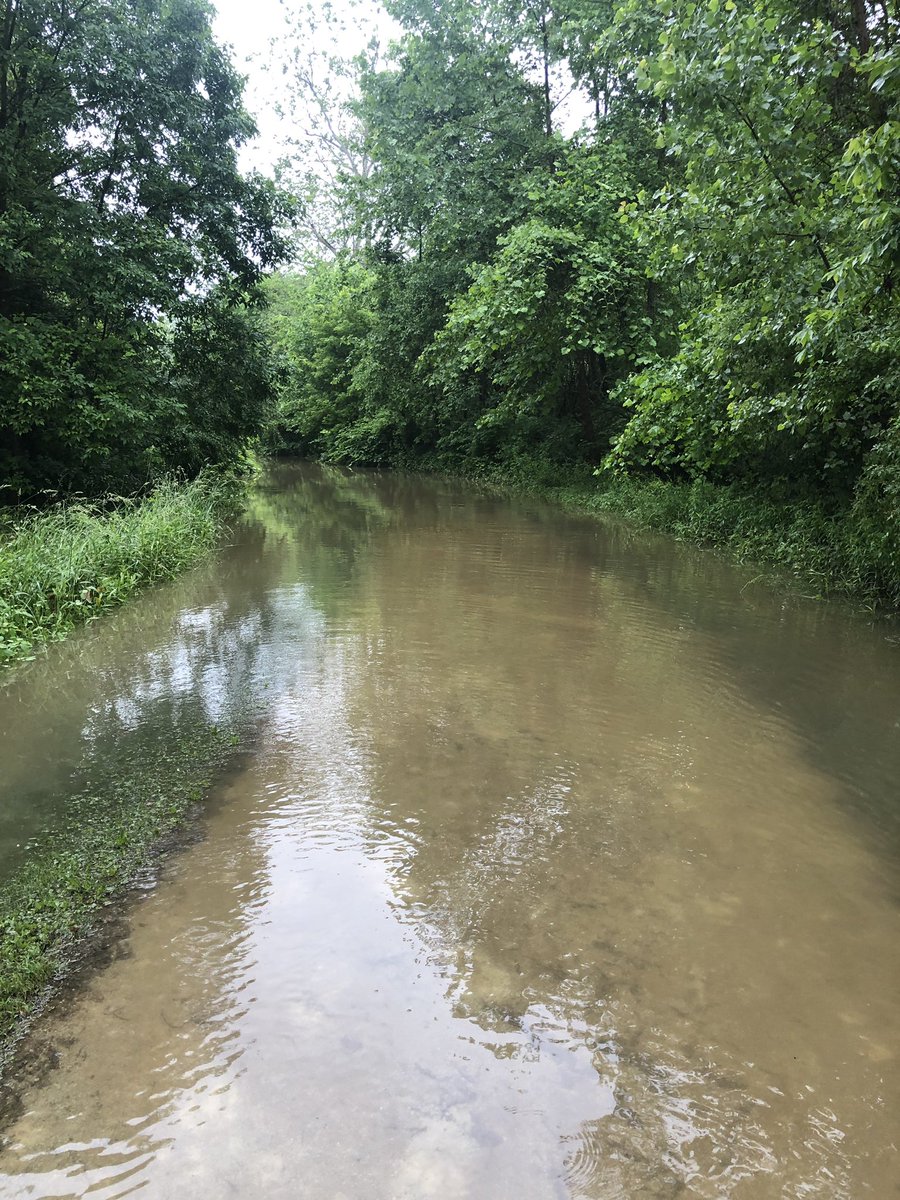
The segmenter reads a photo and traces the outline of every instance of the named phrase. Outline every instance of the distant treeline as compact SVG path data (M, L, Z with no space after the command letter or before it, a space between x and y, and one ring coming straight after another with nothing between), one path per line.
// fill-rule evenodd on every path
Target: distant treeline
M388 0L404 35L380 62L371 54L356 64L357 96L342 108L342 164L329 211L340 219L322 236L323 208L308 223L324 252L303 271L271 280L269 321L283 370L273 445L333 460L476 470L485 464L546 480L575 466L602 467L599 486L615 489L622 477L720 485L785 506L810 505L822 530L833 517L864 547L859 566L868 589L900 584L900 64L897 9L885 0L559 0ZM561 123L558 96L572 86L584 117L577 133Z

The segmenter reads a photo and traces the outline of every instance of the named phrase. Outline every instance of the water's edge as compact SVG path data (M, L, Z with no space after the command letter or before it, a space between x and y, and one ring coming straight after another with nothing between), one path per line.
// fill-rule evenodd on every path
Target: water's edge
M0 1134L19 1109L18 1096L50 1068L39 1037L33 1038L34 1025L45 1014L71 1002L95 973L113 961L128 934L128 923L134 904L163 878L170 859L204 836L205 823L216 796L234 773L240 771L253 752L251 738L213 728L198 730L199 737L185 738L162 766L143 763L141 784L117 778L117 796L100 786L75 798L97 804L85 823L77 823L69 801L67 827L50 828L37 837L21 867L0 884ZM102 809L115 802L118 810L108 818ZM164 803L147 803L154 794Z
M751 574L686 546L453 482L285 465L262 481L231 544L213 561L73 637L0 694L0 896L38 860L90 867L96 919L63 984L10 1057L1 1099L0 1197L167 1197L189 1176L197 1200L243 1195L334 1197L380 1200L610 1200L621 1196L829 1200L888 1194L899 1184L889 1116L896 1097L898 903L900 648L892 625L751 583ZM150 838L128 889L103 875L135 813L168 823L169 839ZM188 750L193 737L209 756L203 772ZM46 903L33 912L38 934L54 914ZM59 830L87 829L80 852Z
M638 536L660 536L720 557L723 562L752 570L747 585L835 605L849 614L870 618L875 613L900 624L900 581L895 572L878 575L869 561L854 561L852 537L843 537L842 517L828 517L813 503L773 500L734 485L720 485L701 480L691 482L627 476L608 479L577 471L568 479L533 479L519 469L481 463L469 469L422 471L421 477L470 483L498 495L546 502L564 512L619 526Z

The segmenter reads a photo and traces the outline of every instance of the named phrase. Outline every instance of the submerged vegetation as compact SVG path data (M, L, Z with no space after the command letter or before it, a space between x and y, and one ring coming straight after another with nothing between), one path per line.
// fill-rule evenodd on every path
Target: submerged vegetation
M215 544L236 491L233 479L209 473L185 484L165 479L144 497L128 500L66 503L16 519L9 516L0 530L0 665L30 655L38 645L64 636L73 626L93 619L103 611L117 605L148 584L174 576L197 561Z
M36 838L19 869L0 884L0 1049L52 983L72 962L104 907L152 861L154 846L180 823L235 753L236 736L212 726L200 725L154 747L151 755L144 746L133 746L126 740L121 746L109 748L102 764L87 764L73 783L74 793L67 802L64 822Z

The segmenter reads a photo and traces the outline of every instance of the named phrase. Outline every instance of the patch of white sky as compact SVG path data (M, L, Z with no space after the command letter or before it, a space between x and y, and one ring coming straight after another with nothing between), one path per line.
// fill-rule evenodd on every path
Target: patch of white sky
M256 121L259 135L241 149L241 164L244 169L256 169L271 175L275 163L284 155L284 145L292 135L288 89L291 85L291 74L282 72L282 61L291 54L293 41L304 55L313 50L350 59L363 52L372 35L376 35L383 46L402 32L380 5L364 0L335 0L328 4L316 4L317 20L307 20L308 5L287 0L215 0L216 15L213 26L218 41L230 47L236 69L246 77L245 105Z
M236 68L246 77L245 104L257 123L258 136L241 149L241 167L271 174L293 132L289 112L291 74L282 72L282 62L292 53L294 41L302 54L318 51L350 59L363 52L373 35L383 48L401 35L401 29L375 0L313 0L312 4L280 0L215 0L214 30L218 40L230 47ZM577 91L564 68L554 70L554 91L557 101L555 116L556 126L571 135L590 118L590 109L585 96ZM315 18L308 19L309 8L314 8Z

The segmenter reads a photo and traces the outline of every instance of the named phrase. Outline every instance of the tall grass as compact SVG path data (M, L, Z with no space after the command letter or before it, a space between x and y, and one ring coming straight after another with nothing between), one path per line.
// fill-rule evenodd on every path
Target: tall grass
M77 502L61 504L48 511L12 516L0 529L0 665L29 656L40 644L63 637L73 626L89 621L152 582L172 577L199 560L217 540L234 493L233 486L212 475L185 483L166 480L141 499L120 499L99 503Z

